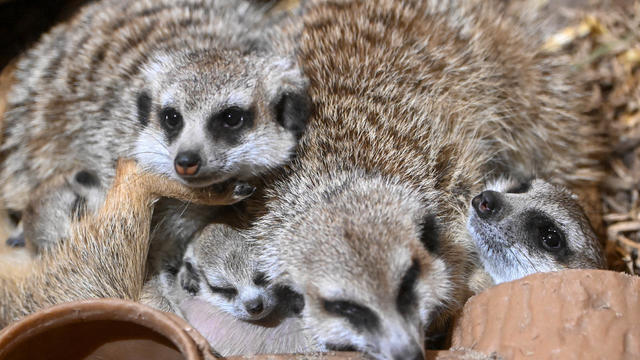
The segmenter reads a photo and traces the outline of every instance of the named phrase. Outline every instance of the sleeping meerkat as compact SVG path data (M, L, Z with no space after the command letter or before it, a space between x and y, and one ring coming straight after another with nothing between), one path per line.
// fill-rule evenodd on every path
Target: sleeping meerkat
M115 159L122 157L133 157L147 170L166 175L190 187L205 187L235 178L246 179L283 164L290 158L308 116L309 108L306 92L307 82L292 57L274 48L272 43L280 41L280 34L266 16L267 7L245 1L226 0L154 1L107 0L88 4L69 21L55 27L21 58L18 62L3 121L3 142L0 148L0 199L8 209L23 211L33 190L55 174L68 173L78 168L94 169L101 177L100 181L108 187L113 176Z
M82 219L72 221L68 237L34 259L27 270L20 274L10 274L0 270L0 328L42 308L66 302L92 298L122 298L136 301L140 298L146 273L146 262L150 239L150 224L154 205L162 196L211 205L228 205L243 200L251 193L244 184L232 185L218 191L191 188L170 180L165 176L144 171L132 160L120 160L118 164L115 178L100 209L94 214L86 214Z
M592 120L581 115L580 90L569 67L537 51L539 44L522 29L497 13L487 1L314 0L306 2L297 58L310 80L309 92L315 107L294 161L267 181L265 210L248 231L247 236L258 242L265 272L270 280L285 283L304 296L305 306L301 316L305 327L322 349L354 349L379 359L417 359L423 356L425 339L473 293L471 274L483 270L466 227L468 204L482 189L481 180L490 169L533 169L564 184L597 184L602 173L598 163L602 144Z
M213 348L222 355L248 355L264 353L298 353L311 351L315 349L310 338L305 334L299 315L304 305L301 295L295 293L286 287L272 284L258 270L256 249L237 232L228 226L220 224L210 224L190 244L182 261L167 263L162 271L146 283L141 301L160 310L173 312L183 317L207 338Z
M479 250L482 262L496 284L517 279L538 272L545 272L573 268L605 268L605 262L598 240L587 218L576 197L566 189L538 179L525 183L503 178L489 184L485 191L473 198L469 215L468 228Z
M258 269L256 248L242 238L238 232L225 225L219 224L210 224L188 245L178 277L181 286L193 296L197 296L239 319L249 321L259 320L270 314L276 304L274 289L262 273Z

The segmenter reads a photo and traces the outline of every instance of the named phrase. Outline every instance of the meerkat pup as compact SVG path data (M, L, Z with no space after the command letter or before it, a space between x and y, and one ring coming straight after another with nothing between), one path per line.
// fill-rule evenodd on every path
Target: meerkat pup
M266 16L267 7L241 0L194 0L179 2L171 0L107 0L90 3L69 21L55 27L20 59L15 74L16 81L9 94L0 149L0 199L8 209L23 211L34 189L56 174L68 173L79 168L92 169L101 176L100 182L108 187L113 176L115 159L122 157L133 157L147 170L166 175L190 187L205 187L235 178L247 179L289 161L309 114L309 105L306 93L307 82L292 57L273 48L273 42L284 41ZM193 232L205 224L193 224ZM185 228L185 223L166 228Z
M304 332L299 315L304 305L302 296L285 287L270 283L258 269L256 247L227 225L210 224L190 244L182 261L177 264L167 263L164 269L146 284L141 301L159 309L176 313L186 319L208 339L212 347L222 355L249 355L263 353L299 353L313 350L312 341Z
M183 261L183 265L178 275L180 285L193 296L197 296L226 312L242 320L250 321L259 320L270 314L276 304L274 289L267 280L264 274L258 270L256 248L241 237L239 233L222 224L213 224L206 227L202 232L187 248Z
M479 250L482 263L497 284L513 280L538 272L544 272L575 268L605 268L605 261L598 240L587 218L576 197L566 189L538 179L527 182L521 182L508 178L501 178L489 184L486 190L473 198L469 212L468 229Z
M202 204L217 205L233 204L244 199L251 194L244 185L230 185L218 192L207 189L193 189L168 179L164 176L142 171L133 161L119 161L114 182L108 191L104 202L96 214L88 214L81 219L71 222L70 236L36 257L27 271L19 275L0 272L0 327L45 307L65 302L91 298L111 297L128 299L136 301L140 298L146 273L146 262L150 240L149 233L154 204L162 197L173 197Z

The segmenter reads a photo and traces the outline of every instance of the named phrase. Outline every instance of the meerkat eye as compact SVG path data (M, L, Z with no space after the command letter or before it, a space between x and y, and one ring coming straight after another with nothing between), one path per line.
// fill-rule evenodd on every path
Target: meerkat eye
M379 324L379 320L377 316L370 308L350 301L342 300L337 300L333 301L325 300L323 302L324 309L329 313L346 318L353 326L360 329L364 329L372 331L378 328Z
M183 119L181 114L175 109L171 107L167 107L161 111L160 118L162 126L169 131L173 131L177 130L181 127L183 123Z
M563 241L562 236L556 226L551 225L545 227L541 229L541 241L542 245L547 251L551 251L553 252L562 249L563 245Z
M259 286L263 286L267 284L268 282L266 278L266 275L262 272L258 272L254 278L253 281L255 285Z
M235 129L239 128L248 120L252 117L252 112L244 110L237 107L232 107L223 111L219 114L219 118L223 126L231 129Z
M220 287L209 285L210 289L213 293L217 293L229 299L235 297L238 293L237 289L233 287Z

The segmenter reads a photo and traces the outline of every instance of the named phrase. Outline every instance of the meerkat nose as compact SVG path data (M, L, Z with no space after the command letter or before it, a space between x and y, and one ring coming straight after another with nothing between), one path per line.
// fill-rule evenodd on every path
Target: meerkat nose
M244 303L246 309L249 314L253 315L257 315L261 313L264 309L264 305L262 300L259 296L258 298L248 301Z
M484 191L480 194L473 198L472 205L480 217L486 218L494 214L499 210L500 206L500 201L498 197L496 192L487 190L489 191Z
M195 175L198 171L200 167L201 159L198 153L192 152L180 152L176 157L174 163L175 168L177 173L181 176L190 176Z

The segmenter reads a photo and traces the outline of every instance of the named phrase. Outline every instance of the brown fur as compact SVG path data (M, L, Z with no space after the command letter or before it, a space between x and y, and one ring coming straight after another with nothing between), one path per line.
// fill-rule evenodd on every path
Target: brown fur
M456 310L470 293L478 266L465 225L468 203L488 177L505 171L519 177L534 174L568 186L599 183L603 141L596 123L580 114L582 97L569 68L554 58L539 53L536 39L483 2L378 0L374 1L312 1L303 18L304 28L299 40L299 60L311 82L310 93L316 110L300 145L298 158L267 186L267 211L251 231L262 247L270 276L285 279L305 296L306 306L302 316L320 344L350 345L379 357L402 356L414 351L411 338L419 335L419 327L450 310ZM327 297L341 298L367 305L385 322L379 332L360 331L322 307ZM402 275L416 257L422 266L416 291L420 294L420 320L399 320L394 305ZM427 229L437 250L425 249L420 242L424 216L435 216L436 229ZM397 343L390 344L389 329L396 329Z
M234 194L234 187L230 186L221 193L215 193L210 190L191 189L158 175L143 173L133 161L120 161L114 183L108 193L104 204L97 214L72 224L71 236L37 258L29 271L17 276L2 274L0 278L0 327L42 308L64 302L97 297L111 297L138 300L141 294L145 273L145 266L149 243L150 222L154 203L161 197L169 197L211 205L222 205L235 203L243 198Z

